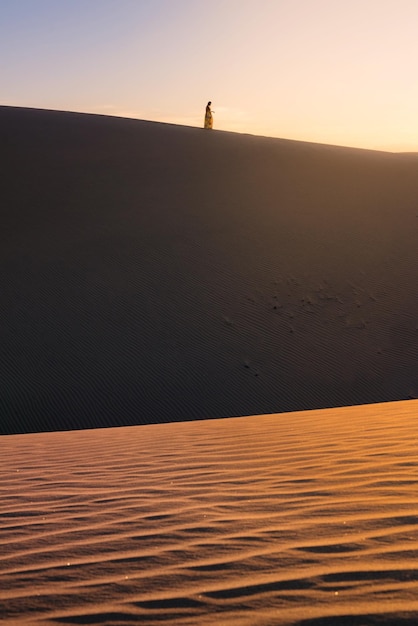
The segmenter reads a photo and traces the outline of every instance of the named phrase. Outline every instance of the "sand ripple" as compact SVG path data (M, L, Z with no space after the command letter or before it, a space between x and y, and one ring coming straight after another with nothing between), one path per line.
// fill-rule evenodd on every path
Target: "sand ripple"
M417 401L278 415L112 429L8 436L0 439L1 500L0 557L0 613L5 624L243 624L296 624L314 626L337 624L416 624L418 619L418 518Z

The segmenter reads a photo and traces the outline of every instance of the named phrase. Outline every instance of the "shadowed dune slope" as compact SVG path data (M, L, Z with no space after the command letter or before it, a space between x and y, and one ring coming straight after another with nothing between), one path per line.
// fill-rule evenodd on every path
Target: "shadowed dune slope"
M16 435L0 438L0 613L4 626L46 626L72 624L212 626L415 626L418 622L418 532L417 465L418 401L409 401L275 415L150 425L137 427Z
M404 399L418 394L418 290L416 284L418 264L418 157L320 145L101 116L0 107L1 167L0 327L1 433L137 424L296 410Z

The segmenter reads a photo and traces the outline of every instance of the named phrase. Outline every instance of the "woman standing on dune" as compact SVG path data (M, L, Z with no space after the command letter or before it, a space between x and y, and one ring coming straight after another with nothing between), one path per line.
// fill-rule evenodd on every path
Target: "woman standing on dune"
M211 108L210 108L212 103L209 101L206 107L205 117L204 122L204 128L207 129L212 129L213 127L213 118Z

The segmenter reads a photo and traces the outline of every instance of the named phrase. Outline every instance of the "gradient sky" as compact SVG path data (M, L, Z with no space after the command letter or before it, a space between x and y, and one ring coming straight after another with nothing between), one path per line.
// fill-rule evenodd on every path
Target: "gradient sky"
M216 129L367 148L418 151L418 86L417 71L418 49L418 0L0 0L0 104L99 113L197 126L202 126L205 103L212 99Z

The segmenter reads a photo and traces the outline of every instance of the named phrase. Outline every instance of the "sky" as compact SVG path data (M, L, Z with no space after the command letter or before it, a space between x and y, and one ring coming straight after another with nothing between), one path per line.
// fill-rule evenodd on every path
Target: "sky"
M0 105L76 111L151 120L202 127L206 102L212 101L215 129L339 145L396 151L418 151L418 89L417 70L418 48L418 0L0 0Z

